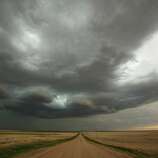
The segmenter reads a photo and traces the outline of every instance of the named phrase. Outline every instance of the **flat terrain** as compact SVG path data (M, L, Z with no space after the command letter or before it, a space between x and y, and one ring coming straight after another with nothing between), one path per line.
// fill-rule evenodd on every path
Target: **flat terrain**
M158 158L158 131L135 131L113 132L88 132L80 133L78 136L76 132L12 132L2 131L0 134L0 158L60 158Z
M85 133L85 135L92 139L100 142L104 144L121 147L130 149L134 151L138 151L149 155L155 158L155 157L157 158L158 156L158 131L125 131L123 132L89 132Z
M48 148L42 149L41 149L24 154L17 157L16 158L55 158L133 158L125 153L118 152L100 145L87 141L83 136L79 135L79 136L72 140L56 146Z
M6 148L11 147L16 145L29 144L37 142L43 142L52 141L60 139L65 139L71 137L75 135L75 133L71 132L22 132L6 131L1 131L0 134L0 150Z
M40 148L48 147L56 145L72 139L77 133L71 132L23 132L5 131L1 131L0 134L0 158L11 158L19 154L27 152L31 150L36 150Z

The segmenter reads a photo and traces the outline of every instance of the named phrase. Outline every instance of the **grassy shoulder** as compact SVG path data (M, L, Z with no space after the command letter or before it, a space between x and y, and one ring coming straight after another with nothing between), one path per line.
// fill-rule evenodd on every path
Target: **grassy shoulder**
M69 141L75 139L78 135L78 134L74 136L69 138L61 139L50 141L43 141L35 142L28 144L21 144L10 147L0 150L0 158L12 158L19 154L33 150L42 148L47 147L55 146L55 145L66 142L67 141Z
M122 152L126 153L130 155L134 158L158 158L158 156L154 157L149 155L136 150L131 149L123 147L116 146L112 145L106 144L103 143L88 137L86 135L82 134L83 137L87 140L91 142L105 146L118 151L121 152Z

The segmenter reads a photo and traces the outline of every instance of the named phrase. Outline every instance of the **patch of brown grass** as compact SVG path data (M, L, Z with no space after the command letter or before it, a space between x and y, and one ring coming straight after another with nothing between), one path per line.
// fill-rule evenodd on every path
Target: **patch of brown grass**
M16 145L25 144L29 144L35 142L48 141L69 138L72 136L73 136L77 133L69 132L22 132L6 131L0 131L0 150L4 148L6 148Z
M151 155L158 156L158 131L127 131L123 132L87 132L86 134L88 137L98 141L102 143L103 143L115 146L123 147L140 151L147 154Z

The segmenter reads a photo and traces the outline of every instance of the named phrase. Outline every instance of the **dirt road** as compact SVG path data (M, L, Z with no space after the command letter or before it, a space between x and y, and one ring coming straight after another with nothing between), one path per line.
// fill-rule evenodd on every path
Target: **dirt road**
M132 158L132 157L124 153L121 153L105 147L88 141L80 135L79 136L74 139L74 140L66 142L62 144L52 147L47 148L45 149L41 149L30 152L26 154L21 155L15 158Z

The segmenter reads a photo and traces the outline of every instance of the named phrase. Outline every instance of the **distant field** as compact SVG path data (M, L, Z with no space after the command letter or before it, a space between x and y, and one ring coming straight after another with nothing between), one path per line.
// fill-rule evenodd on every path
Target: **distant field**
M21 144L27 144L35 142L51 141L59 139L63 139L71 137L75 134L73 133L65 132L61 133L63 132L19 132L1 131L0 134L0 149L16 145Z
M105 132L83 132L79 134L72 132L26 132L4 131L0 131L0 158L15 158L19 157L26 158L33 158L39 155L42 155L52 157L56 154L56 157L69 158L75 158L77 153L79 158L84 158L90 158L92 154L96 158L102 157L106 157L113 158L113 157L122 158L158 158L158 131L139 131ZM49 155L47 154L49 150ZM59 155L63 153L66 154ZM67 153L67 157L65 156Z
M121 147L131 149L135 151L139 151L146 154L150 155L157 158L158 156L158 131L133 131L129 132L125 131L126 132L89 132L85 133L85 135L92 139L108 145Z
M24 132L6 131L0 131L0 158L9 158L11 154L12 155L16 155L16 154L31 150L32 149L37 149L41 147L53 146L54 144L62 142L62 141L59 140L65 140L71 138L76 135L76 133L70 132Z

